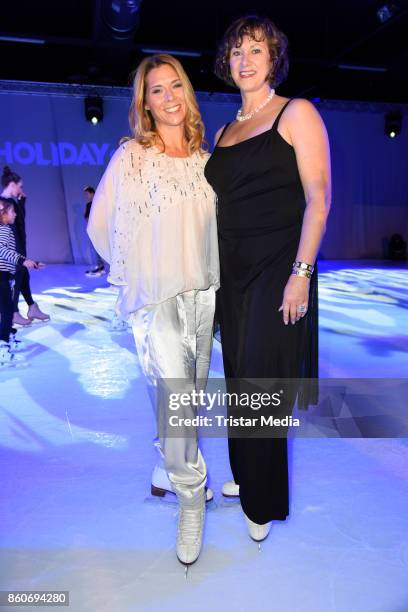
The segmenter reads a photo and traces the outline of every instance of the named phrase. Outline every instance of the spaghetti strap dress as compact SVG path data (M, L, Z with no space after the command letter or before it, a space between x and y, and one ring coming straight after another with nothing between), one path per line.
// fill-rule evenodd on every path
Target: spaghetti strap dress
M311 279L308 312L296 325L283 323L282 312L278 312L298 249L306 203L294 149L278 132L279 121L290 100L282 108L270 129L246 140L229 146L216 146L205 168L205 176L217 195L218 225L221 283L217 298L217 315L220 326L225 379L259 378L308 379L317 377L318 350L317 265ZM286 436L270 438L228 438L231 469L235 482L240 485L240 499L243 510L250 519L261 525L272 520L285 520L289 513L287 442ZM297 392L298 408L305 409L316 400L308 385L299 385Z

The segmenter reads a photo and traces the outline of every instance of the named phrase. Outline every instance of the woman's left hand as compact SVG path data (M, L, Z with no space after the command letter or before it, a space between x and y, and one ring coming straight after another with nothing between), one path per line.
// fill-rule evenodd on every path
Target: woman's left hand
M310 279L302 276L291 275L285 287L282 304L278 310L283 312L283 320L286 326L290 321L293 324L301 318L306 315L308 306L309 296L309 291Z

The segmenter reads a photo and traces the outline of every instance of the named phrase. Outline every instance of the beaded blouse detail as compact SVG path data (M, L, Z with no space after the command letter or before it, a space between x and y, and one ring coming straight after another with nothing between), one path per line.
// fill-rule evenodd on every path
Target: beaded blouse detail
M97 189L92 206L88 232L98 251L111 265L109 279L113 284L126 286L123 313L128 314L149 303L158 303L182 291L207 288L211 285L219 286L218 253L215 212L215 195L204 176L204 167L209 155L197 152L186 158L178 158L167 156L154 147L145 148L133 140L122 144L113 156Z

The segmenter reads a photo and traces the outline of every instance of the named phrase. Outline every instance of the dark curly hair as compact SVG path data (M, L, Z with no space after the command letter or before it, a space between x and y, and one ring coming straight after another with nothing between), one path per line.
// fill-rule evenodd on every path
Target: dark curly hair
M9 182L13 182L17 183L21 181L21 177L7 166L4 166L3 173L1 177L1 184L3 188L5 188L11 183Z
M280 31L272 21L266 17L260 17L256 15L248 15L237 19L232 23L226 31L217 50L215 64L215 75L230 85L236 86L232 78L229 65L230 61L230 55L232 47L240 47L244 36L246 35L258 42L266 40L273 65L267 79L272 87L277 87L286 77L289 69L288 48L288 40L284 33Z

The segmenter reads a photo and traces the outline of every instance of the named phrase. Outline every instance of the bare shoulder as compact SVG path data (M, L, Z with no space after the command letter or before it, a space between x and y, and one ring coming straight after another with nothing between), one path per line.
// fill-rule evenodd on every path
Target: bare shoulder
M288 143L296 148L302 147L307 143L309 139L319 139L327 137L327 132L323 121L316 107L308 100L301 98L294 98L288 105L279 124L279 131L281 135Z
M296 98L291 100L287 107L284 114L290 120L294 122L301 122L313 120L321 120L320 114L316 108L309 100L302 98Z

